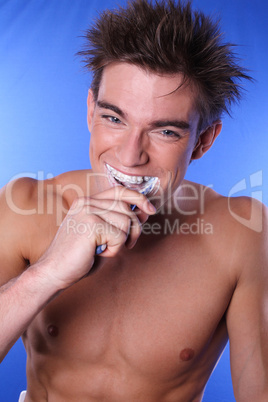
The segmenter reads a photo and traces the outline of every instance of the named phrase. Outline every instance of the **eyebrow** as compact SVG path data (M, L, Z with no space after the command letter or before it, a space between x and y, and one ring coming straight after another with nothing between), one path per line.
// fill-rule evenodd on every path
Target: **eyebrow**
M182 130L186 130L185 131L190 129L190 124L187 122L183 120L179 120L175 119L177 120L156 120L151 123L152 128L160 128L170 126L175 127ZM97 106L101 108L110 110L114 112L120 116L124 118L126 118L126 114L118 107L105 101L97 101Z
M179 129L185 130L189 130L190 129L190 125L188 122L181 120L157 120L153 122L152 121L152 126L158 128L169 126L175 127Z
M98 99L97 104L97 106L101 108L110 110L114 112L124 118L126 117L125 113L118 107L114 105L104 101L99 101Z

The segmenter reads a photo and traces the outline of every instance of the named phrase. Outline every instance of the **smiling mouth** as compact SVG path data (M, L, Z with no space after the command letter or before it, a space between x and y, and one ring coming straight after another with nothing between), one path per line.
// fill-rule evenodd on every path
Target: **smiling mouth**
M109 176L113 178L115 182L131 190L135 190L142 194L147 195L150 193L154 192L154 193L158 190L159 186L159 178L151 176L141 176L127 175L120 172L106 163L106 166Z

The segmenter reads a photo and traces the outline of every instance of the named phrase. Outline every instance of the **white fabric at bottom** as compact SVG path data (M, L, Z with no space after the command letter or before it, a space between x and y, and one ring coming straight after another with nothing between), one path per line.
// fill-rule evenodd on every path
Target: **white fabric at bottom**
M26 391L22 391L20 395L19 400L18 402L24 402L26 395Z

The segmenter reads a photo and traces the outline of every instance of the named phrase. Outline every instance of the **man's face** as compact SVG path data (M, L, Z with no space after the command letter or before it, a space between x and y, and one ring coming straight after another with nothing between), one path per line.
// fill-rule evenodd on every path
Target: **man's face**
M99 192L119 183L136 190L141 191L148 179L154 177L159 188L158 192L167 199L181 183L188 167L195 144L197 126L199 117L194 108L194 91L191 85L184 85L179 89L183 77L179 74L173 75L160 75L146 71L133 65L125 63L113 63L104 68L97 101L93 102L93 96L89 92L88 109L88 124L91 132L90 157L93 172L107 175L108 179L97 179Z

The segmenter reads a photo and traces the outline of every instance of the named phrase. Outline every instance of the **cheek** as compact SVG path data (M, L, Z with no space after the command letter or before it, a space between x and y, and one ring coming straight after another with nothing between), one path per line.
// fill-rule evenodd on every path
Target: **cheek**
M186 147L182 149L180 149L175 152L170 152L166 158L166 169L169 173L169 178L171 181L170 183L173 189L177 189L176 188L181 182L183 180L190 162L192 153L191 147Z
M113 141L113 136L111 132L111 129L99 122L95 122L92 128L91 134L91 138L93 145L94 143L94 148L99 148L102 146L104 147Z
M102 145L106 143L103 139L102 132L102 130L99 130L97 125L94 125L92 128L91 132L90 141L90 149L93 150L95 151L93 152L98 152ZM92 156L94 156L93 154Z
M169 151L166 156L166 164L170 166L170 170L175 172L177 171L186 170L191 158L192 152L192 151L191 147L186 145L187 146L182 146L178 147L178 149Z
M180 164L184 166L187 171L187 169L190 163L192 155L194 148L194 142L190 139L184 149L181 155L180 162Z
M99 153L101 150L99 148L98 137L97 139L96 133L94 134L91 133L90 142L89 150L89 154L90 160L92 167L94 167L94 162L98 159Z
M109 134L108 130L104 128L100 125L95 124L92 129L90 140L89 154L91 163L92 162L97 161L101 156L102 154L106 152L110 149L115 146L114 141L112 135L109 135Z

